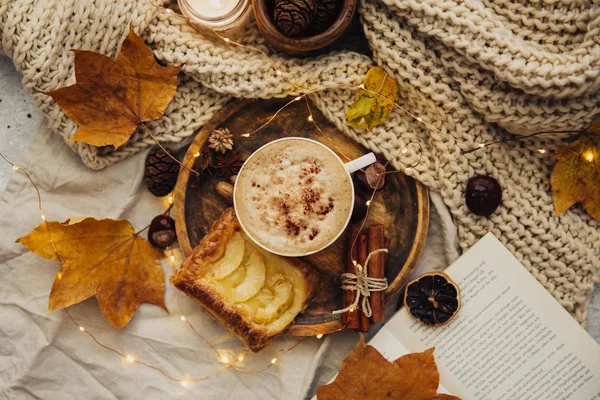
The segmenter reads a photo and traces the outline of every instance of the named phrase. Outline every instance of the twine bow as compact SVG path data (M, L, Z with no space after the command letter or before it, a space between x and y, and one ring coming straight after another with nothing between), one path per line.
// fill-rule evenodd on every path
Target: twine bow
M388 283L386 278L377 278L367 277L368 265L372 257L379 253L388 253L388 249L378 249L370 253L367 258L364 266L355 262L356 274L350 273L346 273L342 274L342 289L345 290L355 291L356 293L353 303L344 309L333 311L333 315L335 315L355 310L362 296L361 308L366 317L371 317L372 311L369 299L371 292L384 291L388 288Z

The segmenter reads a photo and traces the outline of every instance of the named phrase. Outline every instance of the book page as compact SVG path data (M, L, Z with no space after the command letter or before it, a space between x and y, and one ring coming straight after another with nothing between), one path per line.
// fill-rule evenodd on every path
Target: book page
M434 347L442 384L452 393L465 399L488 400L512 399L525 400L577 400L600 399L600 347L549 293L492 234L488 234L446 271L461 289L462 307L457 317L445 327L427 327L414 320L404 308L395 315L373 339L373 343L391 343L390 336L413 353ZM391 355L395 350L386 347L377 349Z

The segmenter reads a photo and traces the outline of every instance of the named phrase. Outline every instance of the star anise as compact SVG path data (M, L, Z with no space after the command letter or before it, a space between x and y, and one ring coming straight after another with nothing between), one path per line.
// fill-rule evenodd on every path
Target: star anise
M202 174L206 172L210 173L209 168L212 165L213 161L213 157L212 153L209 148L204 148L201 153L199 158L196 161L193 168Z
M213 155L209 148L204 148L201 152L199 157L195 161L193 168L193 170L198 172L198 174L192 174L190 178L192 187L197 187L203 184L206 178L213 175L212 166L213 159Z
M239 171L244 162L244 161L240 159L241 156L239 152L235 152L229 151L228 153L215 155L212 166L213 169L218 176L229 176L238 174Z

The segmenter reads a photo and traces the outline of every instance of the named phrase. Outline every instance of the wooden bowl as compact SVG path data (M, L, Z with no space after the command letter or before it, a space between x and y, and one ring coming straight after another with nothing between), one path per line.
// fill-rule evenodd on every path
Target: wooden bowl
M342 36L350 27L356 10L357 0L343 0L341 8L337 18L327 30L319 34L312 36L291 38L281 33L274 24L269 10L268 3L273 0L252 0L254 12L258 28L267 41L277 50L295 56L309 56L330 45Z

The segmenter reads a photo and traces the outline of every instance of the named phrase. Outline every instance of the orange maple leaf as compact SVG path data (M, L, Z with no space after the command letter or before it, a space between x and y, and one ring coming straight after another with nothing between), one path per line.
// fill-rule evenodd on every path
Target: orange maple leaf
M164 301L164 274L159 262L165 256L161 251L151 246L147 240L139 236L128 221L120 220L86 218L76 223L44 222L26 236L16 240L43 258L60 261L61 269L54 280L49 299L49 309L52 311L81 302L95 295L102 313L113 327L120 329L131 320L140 303L147 302L166 308Z
M384 399L419 400L461 400L457 397L448 395L438 395L439 375L433 356L434 349L432 348L422 353L416 353L405 355L392 362L388 361L374 347L365 344L362 334L359 342L342 363L339 374L332 383L319 387L316 394L318 400L340 399L351 400L361 400L365 399L374 400Z
M155 120L161 117L174 95L177 87L177 75L181 67L162 67L156 62L152 53L131 27L128 35L122 44L121 50L115 60L104 55L89 51L75 50L75 70L76 84L45 93L51 96L67 115L79 125L77 132L69 140L82 142L97 146L113 145L118 148L128 140L140 123Z

